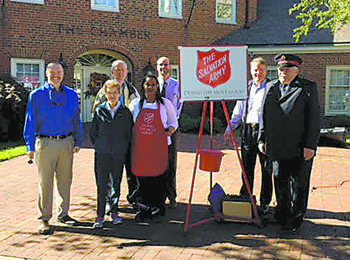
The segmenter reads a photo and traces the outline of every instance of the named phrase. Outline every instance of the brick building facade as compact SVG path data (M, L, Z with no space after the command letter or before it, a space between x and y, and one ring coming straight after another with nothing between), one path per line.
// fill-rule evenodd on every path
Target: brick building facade
M119 58L125 60L128 65L129 73L129 79L138 87L144 74L144 70L149 61L155 66L157 58L163 56L168 56L172 64L177 65L177 46L182 45L209 45L225 36L229 33L251 23L256 19L257 1L237 0L227 6L224 1L209 1L160 0L140 1L112 0L72 0L68 1L54 0L1 0L2 7L1 11L0 54L0 74L11 74L20 81L26 83L29 88L44 81L44 69L48 62L58 60L60 56L67 65L64 83L77 89L83 99L87 98L87 87L92 73L109 74L110 65L112 61ZM21 69L34 64L37 77L24 78ZM226 14L219 16L216 8L224 8ZM91 117L87 116L83 121L89 121ZM228 7L232 12L227 13Z
M45 80L44 69L48 62L57 60L61 57L67 65L64 83L74 88L80 94L83 122L91 121L91 77L95 74L110 76L110 65L114 59L124 59L128 65L129 79L138 88L149 63L154 67L159 56L168 56L176 74L177 70L177 48L182 45L243 44L248 46L250 57L263 56L269 64L269 74L273 79L276 75L273 55L282 52L299 54L305 62L300 69L304 76L318 83L323 115L327 116L342 115L350 115L350 47L349 28L345 28L334 36L329 31L312 29L308 37L296 44L292 36L293 30L298 24L294 16L287 14L292 4L290 0L235 0L229 1L215 0L160 0L138 1L116 0L0 0L1 7L0 18L0 75L10 74L29 89L37 86Z

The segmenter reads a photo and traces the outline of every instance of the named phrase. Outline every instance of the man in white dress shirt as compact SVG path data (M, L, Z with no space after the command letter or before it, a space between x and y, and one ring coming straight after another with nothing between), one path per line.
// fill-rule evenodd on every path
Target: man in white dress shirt
M157 62L158 80L160 84L160 89L162 96L170 100L173 105L176 112L177 119L178 119L182 108L182 104L179 100L180 95L178 81L170 77L171 66L170 66L168 57L160 57ZM175 208L177 206L176 199L176 179L177 157L177 147L179 131L177 130L171 137L171 145L169 145L168 156L167 184L167 196L170 202L169 204L171 208Z
M259 151L258 144L259 123L261 122L261 116L263 104L263 100L266 84L269 79L266 79L267 69L264 59L259 57L252 60L250 64L252 79L248 84L248 98L243 101L238 101L233 111L232 117L230 122L233 129L241 125L241 135L242 141L241 148L241 152L244 170L246 174L251 193L253 194L254 180L254 175L257 154L259 156L261 167L262 177L260 199L260 205L261 213L268 213L268 205L270 204L272 196L272 176L271 163L266 156ZM248 196L248 192L242 175L242 181L243 183L240 190L240 195ZM227 144L229 142L230 132L229 127L227 127L224 137Z

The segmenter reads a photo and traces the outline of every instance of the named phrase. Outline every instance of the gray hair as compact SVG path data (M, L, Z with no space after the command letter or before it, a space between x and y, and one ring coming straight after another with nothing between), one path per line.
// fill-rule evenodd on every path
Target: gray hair
M112 63L111 68L111 72L113 72L114 68L118 66L120 64L124 64L124 65L127 70L127 66L126 62L125 62L122 60L116 60Z

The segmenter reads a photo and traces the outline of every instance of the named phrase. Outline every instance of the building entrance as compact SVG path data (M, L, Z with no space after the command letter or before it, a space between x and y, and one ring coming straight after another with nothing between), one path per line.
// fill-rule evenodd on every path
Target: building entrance
M81 119L83 123L91 122L93 114L92 108L95 100L96 95L106 80L113 78L111 74L111 66L114 60L120 59L126 62L128 66L129 73L128 78L132 78L132 68L130 60L123 55L119 53L106 50L96 50L85 53L78 57L75 63L74 70L75 89L79 96L80 107L81 115Z

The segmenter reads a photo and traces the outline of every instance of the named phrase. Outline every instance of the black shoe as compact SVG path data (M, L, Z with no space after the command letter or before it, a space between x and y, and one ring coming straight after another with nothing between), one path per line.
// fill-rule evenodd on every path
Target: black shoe
M57 221L64 224L71 225L73 226L78 224L78 221L74 219L68 215L66 215L62 217L57 217Z
M267 215L269 213L269 209L270 209L268 205L262 204L261 206L257 208L258 213L261 215Z
M297 231L299 229L303 222L303 217L301 216L297 216L299 217L294 218L292 223L293 229L293 231Z
M177 207L178 205L175 199L171 199L169 205L169 207L173 209Z
M126 196L128 203L132 206L136 203L136 199L138 194L137 190L134 190L132 193L132 194Z
M38 232L43 235L48 235L52 233L52 231L48 221L46 220L41 220L41 223L38 229Z
M143 222L145 218L145 214L141 211L137 213L135 217L135 221L138 222Z
M161 208L156 207L152 207L150 210L150 214L152 218L158 216L159 215L161 210L159 209Z

